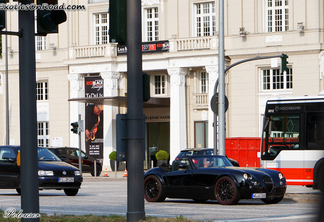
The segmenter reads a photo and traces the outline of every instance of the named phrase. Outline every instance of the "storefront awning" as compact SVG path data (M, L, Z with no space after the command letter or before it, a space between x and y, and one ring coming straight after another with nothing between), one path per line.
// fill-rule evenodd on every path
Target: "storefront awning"
M69 101L74 101L84 103L91 103L107 105L114 106L123 107L127 107L127 97L123 96L118 96L114 97L94 97L74 98L67 100ZM158 97L153 97L148 100L148 101L143 103L143 108L166 107L170 107L170 98L164 97L156 98Z

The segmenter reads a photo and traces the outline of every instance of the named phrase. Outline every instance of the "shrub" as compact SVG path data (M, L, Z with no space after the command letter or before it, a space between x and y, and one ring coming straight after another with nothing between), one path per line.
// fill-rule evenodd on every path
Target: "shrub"
M169 159L169 155L168 152L164 151L165 150L162 150L158 151L155 155L157 160L168 160Z
M112 160L117 160L117 152L116 151L112 151L109 155L109 159Z

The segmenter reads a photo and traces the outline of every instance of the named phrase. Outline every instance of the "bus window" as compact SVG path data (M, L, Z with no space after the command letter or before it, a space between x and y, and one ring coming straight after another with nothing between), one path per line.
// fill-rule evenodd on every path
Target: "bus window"
M307 138L308 136L307 143L307 149L318 150L323 150L324 148L324 114L309 114L308 117Z
M279 154L281 150L295 149L299 149L299 133L300 117L297 115L273 115L267 118L266 123L263 130L262 159L267 160L272 160Z

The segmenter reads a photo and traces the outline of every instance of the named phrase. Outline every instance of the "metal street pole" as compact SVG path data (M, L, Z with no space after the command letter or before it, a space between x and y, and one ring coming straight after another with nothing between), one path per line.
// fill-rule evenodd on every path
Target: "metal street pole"
M264 59L277 58L282 58L284 54L279 54L281 55L267 56L262 56L264 57L256 56L257 57L241 60L229 66L224 69L224 75L226 75L228 70L235 66L236 66L243 63L251 61ZM217 117L218 113L214 113L214 149L214 153L217 153ZM215 94L216 96L219 83L219 79L218 77L214 86L214 96ZM224 152L225 154L225 149Z
M80 125L79 124L81 120L81 114L79 114L78 118L78 133L79 145L78 143L79 147L79 168L81 176L82 176L82 171L83 173L82 168L82 159L81 144L81 131L79 129L80 129Z
M225 76L224 69L225 65L224 44L224 0L219 0L219 84L220 88L219 86L218 110L219 116L218 114L219 122L219 149L217 150L217 154L221 155L225 155ZM214 121L214 127L217 127L217 117ZM217 142L217 132L214 138L215 142L216 144ZM216 150L217 145L213 148Z
M6 133L6 143L4 144L9 145L10 143L10 136L9 119L9 85L8 76L9 78L8 71L8 38L6 34L5 36L5 51L6 55L5 60L6 78L5 87L6 93L5 91L6 97ZM6 29L5 29L7 32L7 12L5 12L5 19L6 25L5 23Z
M20 103L20 141L21 163L21 208L24 213L30 213L39 214L39 195L38 172L37 134L37 124L36 101L36 84L35 45L34 11L30 10L19 10L18 14L19 16L19 28L22 32L22 34L19 38L19 81ZM39 218L22 218L22 221L39 221ZM31 4L35 2L32 0L25 0L18 2L24 4Z
M127 168L128 172L127 177L127 221L134 221L145 220L144 201L144 171L143 167L144 155L145 120L143 114L143 88L142 65L141 15L141 0L127 0L127 138Z

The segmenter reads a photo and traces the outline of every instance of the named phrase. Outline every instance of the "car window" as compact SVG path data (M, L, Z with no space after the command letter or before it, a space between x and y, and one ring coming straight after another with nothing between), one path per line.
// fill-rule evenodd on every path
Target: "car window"
M221 167L232 166L232 165L225 157L221 156L209 156L211 157L206 156L208 157L196 157L192 158L192 162L193 162L196 168L202 168L217 167Z
M82 152L81 153L81 157L84 158L87 156ZM78 157L79 155L79 150L76 150L76 153Z
M60 155L67 156L67 149L56 149L59 151Z
M187 160L186 160L180 159L182 160L177 160L173 161L171 168L171 171L177 171L186 170L190 170L191 168L190 162Z
M60 159L55 155L47 149L45 148L39 147L38 150L38 160L41 161L60 161Z
M0 151L0 161L5 162L9 162L9 158L16 158L16 156L14 152L11 148L2 148Z
M77 157L78 155L76 151L76 149L68 149L67 152L68 152L68 156Z

